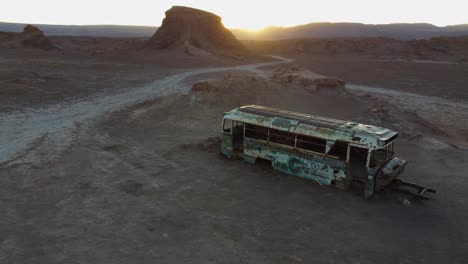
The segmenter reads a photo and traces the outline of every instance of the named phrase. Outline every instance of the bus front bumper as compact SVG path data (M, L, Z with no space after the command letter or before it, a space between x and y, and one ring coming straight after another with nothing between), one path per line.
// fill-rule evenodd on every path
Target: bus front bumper
M385 164L382 168L382 173L381 177L392 179L397 177L403 173L406 167L407 163L405 160L402 160L397 158L393 158Z

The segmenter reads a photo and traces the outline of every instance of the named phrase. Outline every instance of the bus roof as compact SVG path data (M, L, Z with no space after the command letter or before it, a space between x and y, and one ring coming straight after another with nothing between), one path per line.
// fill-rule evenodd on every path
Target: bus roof
M394 140L398 136L397 132L384 128L347 121L339 120L323 117L288 111L256 105L250 105L237 108L225 113L225 118L246 123L263 126L293 133L321 138L333 141L343 141L361 145L370 149L378 149L386 145Z

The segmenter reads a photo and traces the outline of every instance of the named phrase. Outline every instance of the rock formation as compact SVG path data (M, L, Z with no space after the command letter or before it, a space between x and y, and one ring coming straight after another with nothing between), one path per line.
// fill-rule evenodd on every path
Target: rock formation
M44 35L42 31L39 28L28 24L28 25L25 26L23 30L23 34L38 35Z
M58 47L53 44L43 33L40 29L31 25L26 25L22 33L24 38L22 41L23 46L28 47L34 48L38 48L44 50L49 50L58 49Z
M158 30L146 44L146 48L160 49L177 49L192 55L207 53L218 55L241 56L247 54L247 50L235 37L229 30L224 27L219 16L205 11L192 8L175 6L165 12L166 16L162 23L162 25Z
M36 48L44 50L48 50L61 49L53 44L51 40L44 35L42 31L38 28L31 25L26 25L22 33L0 32L0 46L10 48Z
M295 66L284 66L274 70L272 75L272 79L277 81L281 84L285 86L291 86L305 89L312 92L317 91L321 89L329 89L339 90L345 88L346 82L340 79L332 77L327 77L299 68Z

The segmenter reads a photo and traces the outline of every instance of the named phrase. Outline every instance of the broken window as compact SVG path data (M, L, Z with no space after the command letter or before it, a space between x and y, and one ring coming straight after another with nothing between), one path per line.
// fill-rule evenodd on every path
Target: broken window
M268 128L256 125L248 124L246 124L245 127L245 137L253 139L262 140L268 140Z
M301 135L297 135L297 142L296 147L302 149L316 152L321 153L325 153L326 145L326 140L318 138L307 136Z
M232 120L228 119L224 119L223 126L223 131L229 133L231 132L232 124Z
M369 166L372 167L383 164L384 163L389 159L393 157L394 155L393 146L393 142L385 147L384 148L372 151L370 159L370 163Z
M334 156L339 158L345 160L347 155L347 149L348 145L346 142L340 141L336 141L334 145L332 147L327 154L331 156Z
M283 131L272 129L270 129L269 136L269 141L271 142L280 144L294 147L295 139L295 134Z

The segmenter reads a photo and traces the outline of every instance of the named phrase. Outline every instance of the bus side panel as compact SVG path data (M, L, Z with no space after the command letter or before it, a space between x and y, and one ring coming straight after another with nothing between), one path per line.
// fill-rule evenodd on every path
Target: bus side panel
M232 138L231 134L227 133L222 133L221 138L221 153L229 158L233 157L232 156Z
M339 187L343 187L343 184L338 184L336 183L344 183L346 167L345 163L318 155L311 154L305 155L296 155L285 152L286 153L277 153L273 162L273 167L278 170L289 174L316 181L323 185L337 184Z
M263 143L256 140L246 138L245 141L244 154L253 157L257 157L269 160L271 160L273 168L279 171L296 176L317 181L321 184L326 185L330 185L334 183L339 187L344 187L344 183L346 170L346 165L344 161L329 158L319 155L304 153L293 150L284 149Z
M275 154L275 151L267 144L260 141L248 138L244 138L244 155L249 156L253 158L260 158L268 160L272 160Z

